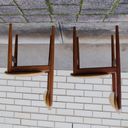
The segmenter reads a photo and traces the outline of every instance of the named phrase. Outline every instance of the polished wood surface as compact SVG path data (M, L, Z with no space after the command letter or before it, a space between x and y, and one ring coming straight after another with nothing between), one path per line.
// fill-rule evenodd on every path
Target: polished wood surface
M15 39L15 43L14 56L15 60L14 63L14 67L18 66L17 65L18 59L18 34L16 34Z
M7 63L8 61L8 66L7 71L10 72L12 71L12 24L9 24L8 38L8 59Z
M120 27L116 26L115 31L116 31L115 36L116 40L115 38L116 42L116 69L117 67L116 76L116 82L117 80L116 87L116 91L115 91L117 99L118 107L120 110L121 106L121 80L120 67L120 49L119 36L119 28Z
M46 99L48 103L48 106L52 106L53 98L53 86L54 76L53 78L54 74L54 49L55 45L54 47L55 33L55 28L53 25L52 27L50 39L49 55L49 63L48 61L50 68L48 75L48 79L47 94L48 96L46 97L50 97ZM49 102L48 100L49 98Z

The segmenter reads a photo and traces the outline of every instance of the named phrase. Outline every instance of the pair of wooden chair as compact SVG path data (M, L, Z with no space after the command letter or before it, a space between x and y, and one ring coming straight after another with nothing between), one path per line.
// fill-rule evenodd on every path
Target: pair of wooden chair
M79 37L77 36L76 27L73 27L73 73L70 75L75 76L95 76L107 74L112 74L112 92L109 97L110 102L113 107L118 110L121 109L121 82L120 65L120 52L119 35L119 27L117 26L115 26L115 36L113 35L111 35L111 58L112 62L111 67L99 67L85 68L81 68L80 66L79 43ZM114 42L114 36L115 38L115 45Z
M112 65L111 67L85 68L80 68L79 46L79 38L77 35L76 29L77 28L73 27L73 73L70 75L75 76L94 76L108 74L112 74L112 92L109 97L111 105L115 108L118 109L122 108L121 107L121 84L120 65L120 55L119 36L119 29L117 25L115 28L115 40L116 43L114 45L114 37L112 34L111 37L111 51ZM45 102L48 107L50 107L52 106L53 98L53 85L54 67L54 48L55 32L55 28L56 27L52 26L50 37L49 57L49 60L48 65L43 65L25 66L18 66L17 62L18 58L18 36L16 33L15 40L15 44L14 53L14 57L12 54L12 24L9 24L8 43L8 61L7 74L34 74L41 73L43 72L48 73L48 79L47 83L48 83L47 87L47 91L45 95Z
M50 39L49 56L48 65L39 65L23 66L18 66L17 59L18 61L18 34L15 35L15 42L14 53L14 57L12 52L13 47L12 40L12 24L9 24L8 41L8 65L6 73L9 74L24 75L28 74L26 75L37 75L43 72L48 74L47 86L47 90L45 96L44 95L46 105L49 107L53 106L52 105L53 97L53 83L54 67L54 48L55 32L55 28L53 25L51 29Z

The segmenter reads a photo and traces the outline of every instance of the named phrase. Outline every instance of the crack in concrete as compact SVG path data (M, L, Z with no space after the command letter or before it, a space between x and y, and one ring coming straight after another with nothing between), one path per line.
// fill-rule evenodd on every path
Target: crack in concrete
M108 18L110 15L114 14L114 13L116 9L119 5L120 4L120 0L114 0L114 1L111 7L105 16L103 20L103 23L107 17Z
M26 19L25 15L22 10L19 6L15 0L13 0L14 3L18 9L20 13L23 17L26 22L28 23L29 22L27 18Z
M51 0L45 0L45 2L48 8L49 16L51 20L52 23L53 21L53 17L52 19L53 11L53 7L50 1Z
M77 22L81 13L82 8L83 4L83 0L80 0L79 11L76 15L76 22Z

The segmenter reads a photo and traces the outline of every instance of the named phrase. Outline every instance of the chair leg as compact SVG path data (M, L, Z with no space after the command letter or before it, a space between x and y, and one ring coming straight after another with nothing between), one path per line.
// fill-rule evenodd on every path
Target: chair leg
M16 34L15 39L15 44L14 57L15 61L14 62L14 67L18 66L17 65L18 55L18 34Z
M80 60L79 47L79 37L76 38L77 50L77 69L81 68L80 67Z
M111 57L112 61L111 59L112 64L112 68L113 67L117 66L115 64L115 59L116 61L115 57L115 53L114 42L114 37L115 36L111 35ZM115 73L112 73L112 92L115 92L115 81L116 77L115 79Z
M112 65L112 67L116 66L115 63L116 58L115 57L115 52L114 41L114 37L115 36L111 35L111 57L112 61L111 59Z
M114 37L112 34L111 39L111 49L112 63L112 67L116 67L116 73L113 73L112 76L112 87L113 95L109 95L112 96L112 106L113 106L117 109L121 109L121 81L120 66L120 53L119 38L119 30L117 25L115 28L116 33L115 34L116 45L116 49L115 50L114 43ZM116 52L116 56L115 58L115 54ZM111 101L111 96L110 99ZM116 59L116 63L115 61Z
M118 109L121 109L121 78L120 65L120 50L119 37L119 29L117 25L115 29L116 29L116 37L115 35L116 39L116 60L117 74L116 72L117 85L116 83L117 87L115 88L117 88L117 92L116 93L117 97Z
M48 80L47 85L48 83L47 87L46 102L47 106L50 107L52 106L53 98L53 89L54 75L54 39L55 29L56 28L52 27L52 33L50 37L50 41L49 56L49 64L50 68L48 74Z
M8 73L12 71L12 24L9 24L9 28L8 37L8 67L7 71Z
M112 73L112 92L114 92L115 94L116 90L116 78L115 73Z
M73 27L73 74L76 74L77 72L77 46L76 33L76 27Z
M52 106L53 98L53 79L54 71L52 70L48 72L48 78L47 85L48 83L47 89L46 100L46 104L49 108L50 107Z

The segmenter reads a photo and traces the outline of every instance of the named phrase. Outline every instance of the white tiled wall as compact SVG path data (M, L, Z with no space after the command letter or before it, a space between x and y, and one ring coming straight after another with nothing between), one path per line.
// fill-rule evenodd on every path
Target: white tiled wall
M71 71L55 71L54 86L54 100L53 107L50 111L46 108L43 100L43 93L45 92L47 84L47 80L45 75L32 77L17 77L4 74L5 69L0 69L0 128L128 128L128 73L122 73L122 110L117 112L110 106L108 98L111 90L111 76L109 75L96 78L97 77L89 78L85 78L71 77L70 75Z

